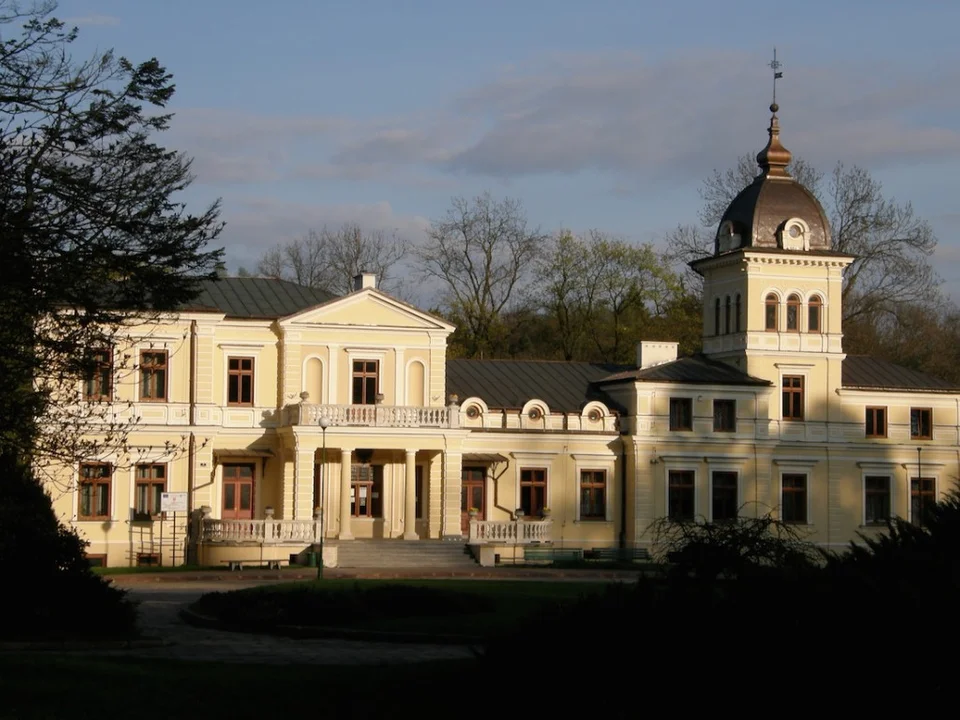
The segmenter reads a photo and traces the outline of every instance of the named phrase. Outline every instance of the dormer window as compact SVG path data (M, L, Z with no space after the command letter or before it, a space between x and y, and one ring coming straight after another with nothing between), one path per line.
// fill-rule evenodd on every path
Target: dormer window
M809 228L806 222L799 218L791 218L784 223L780 232L780 244L782 248L792 250L809 250Z
M741 236L736 230L734 223L728 220L722 224L718 232L717 239L717 253L723 253L738 248L741 244Z

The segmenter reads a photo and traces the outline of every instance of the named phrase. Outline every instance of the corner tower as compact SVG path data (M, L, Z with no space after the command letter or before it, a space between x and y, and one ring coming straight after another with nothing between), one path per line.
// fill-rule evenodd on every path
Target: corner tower
M712 255L690 264L704 279L703 350L708 357L728 363L753 376L766 378L780 385L786 368L792 378L800 374L821 388L839 387L842 353L842 297L843 273L854 257L832 250L830 227L820 203L808 189L794 179L787 170L792 155L781 143L777 103L770 105L769 142L757 156L761 173L733 199L720 221Z

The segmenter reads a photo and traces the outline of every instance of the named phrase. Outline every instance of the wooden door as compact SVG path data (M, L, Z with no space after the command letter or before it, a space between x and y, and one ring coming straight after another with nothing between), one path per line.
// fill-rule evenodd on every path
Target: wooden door
M466 467L462 469L461 514L461 530L463 534L468 534L469 530L470 510L475 508L478 512L477 519L485 520L485 487L486 467Z
M253 464L224 464L223 469L223 519L253 519L254 487L255 468Z

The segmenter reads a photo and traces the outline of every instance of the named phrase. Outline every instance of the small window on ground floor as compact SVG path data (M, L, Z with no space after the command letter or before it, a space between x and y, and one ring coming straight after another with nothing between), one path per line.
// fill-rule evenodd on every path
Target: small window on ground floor
M351 513L353 517L381 518L383 514L383 465L355 464L351 466Z
M782 479L781 518L784 522L802 524L807 523L807 476L803 474L783 474Z
M521 472L520 485L520 507L525 517L541 517L546 504L547 472L545 468L522 468Z
M910 519L913 524L923 526L927 524L930 511L936 503L936 486L935 479L930 477L913 477L911 481L911 514Z
M673 521L689 521L694 519L695 513L695 473L691 470L671 470L669 474L668 499L668 518Z
M582 470L580 474L580 520L606 520L606 470Z
M715 522L734 520L738 517L738 473L731 471L716 471L712 475L711 519Z

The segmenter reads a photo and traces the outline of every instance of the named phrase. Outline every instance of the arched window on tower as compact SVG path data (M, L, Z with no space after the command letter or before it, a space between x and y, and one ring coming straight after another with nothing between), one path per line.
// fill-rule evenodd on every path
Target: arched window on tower
M714 316L714 326L715 324L714 333L716 335L720 335L721 322L720 318L720 314L721 302L719 297L715 299Z
M724 324L725 334L729 334L731 331L731 299L729 295L725 299Z
M798 332L800 328L799 318L801 301L799 295L793 294L787 298L787 308L786 327L787 331Z
M778 306L779 304L777 296L773 293L769 293L765 300L765 329L768 331L776 331L779 329L778 324Z
M742 329L742 318L741 295L738 293L735 300L735 332L739 333Z
M819 295L815 295L810 298L808 305L808 332L814 333L818 333L822 332L822 300Z

